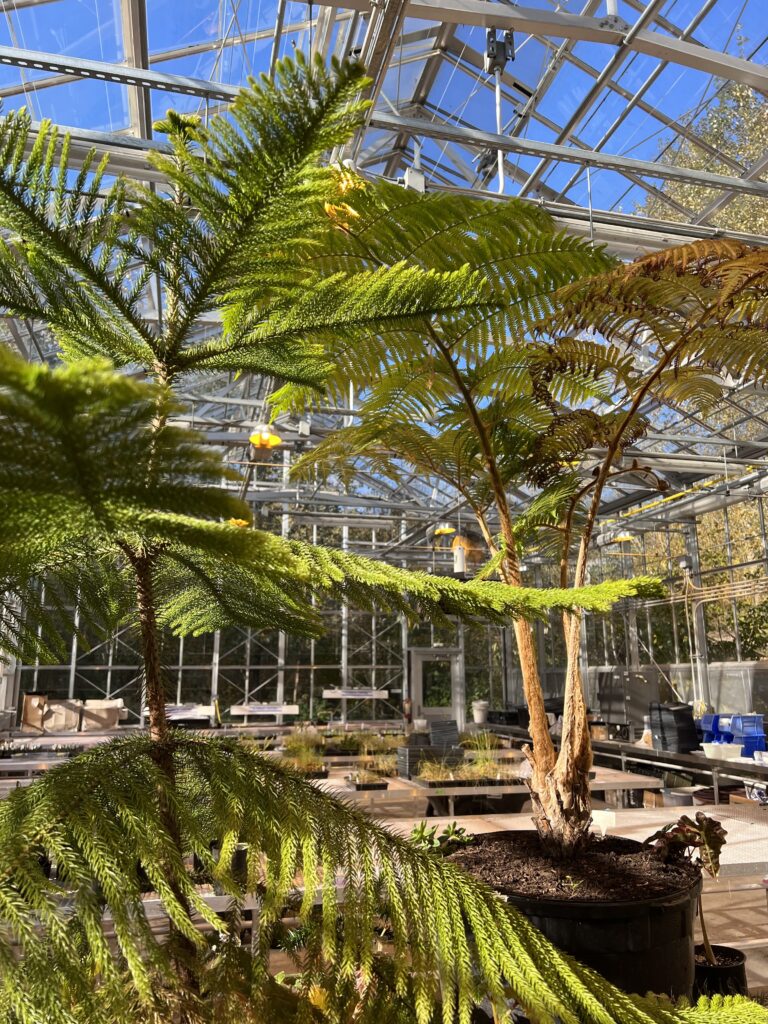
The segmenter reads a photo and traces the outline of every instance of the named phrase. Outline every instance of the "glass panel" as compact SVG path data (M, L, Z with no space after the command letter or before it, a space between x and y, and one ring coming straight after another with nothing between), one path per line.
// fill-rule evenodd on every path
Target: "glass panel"
M425 661L422 665L422 699L424 707L450 707L452 703L451 664L450 659Z

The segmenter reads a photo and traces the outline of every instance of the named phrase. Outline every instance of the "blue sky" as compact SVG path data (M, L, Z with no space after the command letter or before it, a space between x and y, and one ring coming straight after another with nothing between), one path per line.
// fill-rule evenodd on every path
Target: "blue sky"
M156 64L158 69L236 84L267 68L272 44L269 34L276 12L276 0L243 0L238 4L206 0L147 0L150 56L183 47L210 48ZM57 0L7 13L0 22L0 44L109 61L123 60L119 0ZM123 86L95 81L79 81L39 90L34 85L50 73L0 66L0 90L25 88L23 93L4 97L5 110L28 103L35 118L48 117L64 125L119 132L128 126L127 93ZM464 124L495 131L494 98L486 77L463 61L468 52L485 50L485 30L460 26L456 34L461 67L444 60L431 91L430 102ZM520 134L531 139L553 142L557 139L556 127L566 121L595 80L590 68L599 72L615 53L615 48L579 41L571 51L578 65L564 61L553 84ZM757 49L753 60L766 61L765 0L720 0L693 33L693 39L709 47L736 53ZM621 91L605 90L575 128L574 136L586 147L600 145L627 103L657 67L657 60L634 52L618 68L614 77ZM667 117L687 122L699 116L719 84L698 71L669 65L647 87L642 99ZM637 106L604 143L606 152L653 160L674 132ZM592 172L593 201L597 207L630 210L643 198L643 189L614 171ZM535 87L550 57L546 47L536 39L518 35L516 59L507 68L524 87ZM380 102L384 110L408 101L425 63L422 57L389 72ZM541 185L582 205L587 201L586 176L574 164L550 165ZM307 47L307 34L290 29L307 17L308 3L288 2L280 53ZM426 141L423 152L450 181L460 182L453 159L458 156L471 166L472 154L449 152L440 142ZM661 14L683 28L699 13L703 0L668 0ZM154 117L162 116L169 104L182 109L205 109L198 98L157 94L152 96ZM512 89L503 101L503 122L513 127L526 97ZM264 37L218 50L209 47L224 34L236 37L260 32ZM526 176L538 166L537 157L513 158L519 172ZM416 59L428 44L422 39L396 51ZM621 0L618 12L631 23L638 13ZM524 0L528 6L552 10L551 0ZM576 14L583 0L570 0L560 6ZM406 20L405 34L429 25ZM507 191L514 193L518 187L510 179ZM371 169L384 170L384 162Z

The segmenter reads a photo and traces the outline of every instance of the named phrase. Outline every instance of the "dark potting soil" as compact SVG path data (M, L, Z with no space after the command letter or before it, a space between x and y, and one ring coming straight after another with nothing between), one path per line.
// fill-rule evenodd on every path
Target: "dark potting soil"
M731 954L725 954L716 950L715 954L716 964L719 967L726 967L739 966L742 962L743 958L736 950ZM695 953L695 965L703 967L711 966L708 961L704 953L697 950Z
M698 869L685 860L664 861L654 849L633 840L614 836L594 837L584 852L566 860L553 860L543 851L537 832L510 831L476 836L472 843L447 858L500 892L538 899L593 901L635 901L669 895L689 887L699 876Z

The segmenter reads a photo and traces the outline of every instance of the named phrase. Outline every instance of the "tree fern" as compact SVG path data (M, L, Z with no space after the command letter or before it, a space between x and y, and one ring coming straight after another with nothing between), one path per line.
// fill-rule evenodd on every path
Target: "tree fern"
M327 354L336 364L327 388L337 396L350 376L363 394L360 422L331 436L305 456L295 472L343 475L364 466L397 481L408 469L438 477L454 488L476 517L491 555L489 564L509 583L520 585L519 560L522 543L559 558L562 585L584 585L594 522L606 484L625 473L642 474L650 485L663 489L666 483L636 460L625 464L620 459L647 431L646 404L652 400L704 411L721 398L726 378L763 379L768 371L764 348L766 258L737 245L705 242L643 259L634 264L590 274L589 265L605 264L604 256L557 234L541 211L518 209L514 203L452 205L448 196L404 197L395 190L370 190L355 199L355 213L320 259L327 269L348 263L360 268L385 265L388 252L446 270L465 262L486 278L491 295L504 297L503 310L478 308L383 335L366 348L331 339ZM535 654L526 626L517 626L526 699L532 706L534 792L550 793L535 815L544 838L569 845L583 841L589 818L586 774L591 758L578 666L580 636L574 615L564 616L568 654L567 727L558 761L546 728ZM313 401L310 393L288 386L275 397L278 409L295 409ZM586 452L596 461L592 477L577 469ZM582 802L570 825L561 820L561 809ZM642 360L635 359L635 346L642 346Z

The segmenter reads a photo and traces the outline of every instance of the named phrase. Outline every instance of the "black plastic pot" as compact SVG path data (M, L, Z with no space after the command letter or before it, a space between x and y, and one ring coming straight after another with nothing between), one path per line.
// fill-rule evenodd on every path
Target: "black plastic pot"
M746 955L738 949L714 944L712 950L717 960L724 958L739 961L732 963L711 965L707 963L695 962L694 997L720 994L725 995L748 994L746 971ZM704 956L704 945L696 945L695 954Z
M506 893L509 902L520 910L558 947L599 972L624 991L643 995L649 992L691 998L694 980L694 952L693 929L697 898L701 883L698 879L691 887L669 896L630 902L537 900Z

